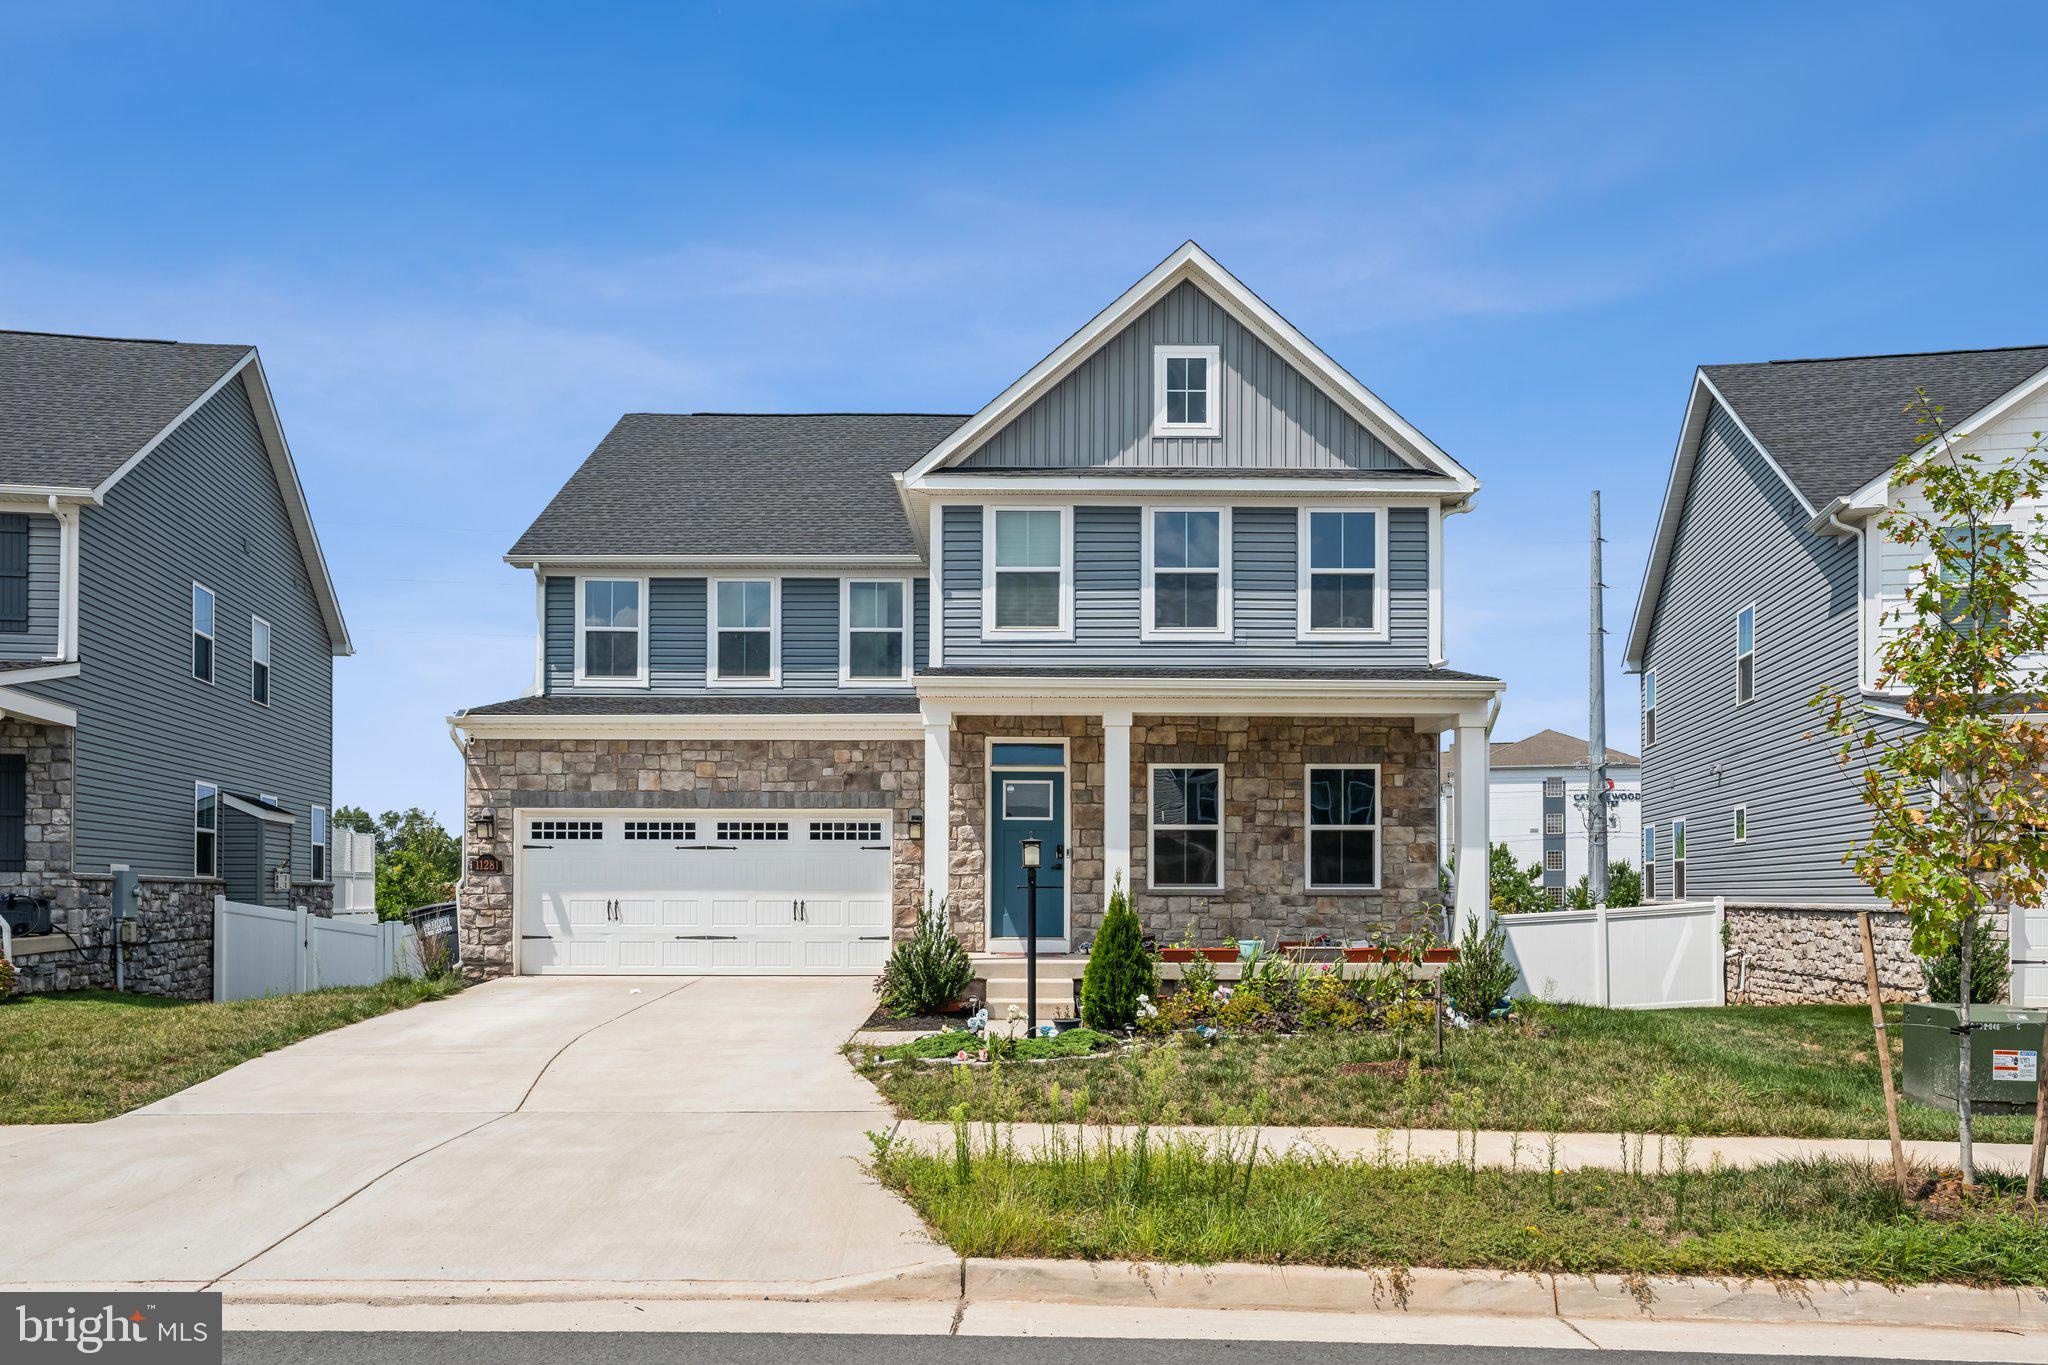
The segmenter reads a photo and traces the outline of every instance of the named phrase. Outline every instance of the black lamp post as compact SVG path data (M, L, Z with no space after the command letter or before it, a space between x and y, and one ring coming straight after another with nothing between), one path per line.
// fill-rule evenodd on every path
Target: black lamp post
M1036 1035L1036 985L1038 944L1037 915L1038 876L1041 863L1041 841L1034 836L1021 840L1021 857L1027 881L1027 1036Z

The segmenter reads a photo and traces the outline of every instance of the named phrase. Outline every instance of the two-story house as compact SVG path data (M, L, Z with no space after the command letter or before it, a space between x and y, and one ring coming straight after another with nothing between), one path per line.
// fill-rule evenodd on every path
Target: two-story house
M1959 448L1990 457L2025 449L2048 427L2048 346L1705 366L1696 372L1627 646L1627 666L1640 674L1643 857L1647 892L1664 899L1723 896L1728 900L1730 1000L1862 999L1866 987L1854 912L1874 908L1886 992L1912 999L1923 987L1904 924L1859 881L1844 855L1871 826L1858 792L1862 767L1843 763L1811 700L1826 687L1862 696L1866 715L1880 728L1907 723L1896 699L1880 692L1878 650L1928 553L1887 539L1878 522L1898 496L1890 476L1922 430L1907 409L1918 388L1942 406ZM2048 1000L2048 923L2034 910L2017 915L2010 929L2015 999Z
M475 972L874 972L927 897L943 898L962 941L980 955L1021 952L1028 929L1026 841L1042 851L1037 937L1047 953L1080 952L1119 883L1158 940L1362 936L1440 923L1437 800L1442 735L1455 730L1460 779L1485 790L1487 728L1501 684L1445 666L1443 520L1471 507L1477 480L1191 242L1175 252L975 414L630 415L620 420L507 556L532 575L537 628L532 694L450 717L466 753L468 830L461 906L464 962ZM1484 802L1460 823L1460 866L1486 866ZM1484 913L1482 880L1459 890L1460 914Z
M0 332L0 893L44 901L54 933L17 936L13 946L24 987L38 990L114 983L110 870L125 866L141 878L140 919L119 955L124 984L155 993L203 997L211 992L213 898L328 907L327 828L331 803L333 658L351 652L350 640L260 362L251 347Z

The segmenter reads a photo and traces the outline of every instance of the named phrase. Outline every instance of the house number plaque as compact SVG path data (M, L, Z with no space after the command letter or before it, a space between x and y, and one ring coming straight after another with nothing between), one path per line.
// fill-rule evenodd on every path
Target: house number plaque
M471 860L471 871L480 874L496 874L504 872L504 864L497 855L486 852L474 856Z

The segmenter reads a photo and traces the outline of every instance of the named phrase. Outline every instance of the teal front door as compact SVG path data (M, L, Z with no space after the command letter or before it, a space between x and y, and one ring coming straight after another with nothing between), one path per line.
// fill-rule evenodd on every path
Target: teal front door
M1058 851L1065 838L1066 779L1063 769L993 766L990 773L991 851L991 937L1021 942L1027 935L1029 893L1021 846L1026 838L1038 838L1041 848L1037 898L1037 932L1041 942L1066 938L1065 871ZM999 765L1011 750L1018 759L1064 763L1064 751L1053 745L997 745L994 757Z

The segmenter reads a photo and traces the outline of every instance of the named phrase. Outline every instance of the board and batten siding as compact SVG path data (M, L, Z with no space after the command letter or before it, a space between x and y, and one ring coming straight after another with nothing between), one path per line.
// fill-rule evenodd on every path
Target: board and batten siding
M0 632L0 660L15 661L55 658L58 648L58 624L61 588L61 534L56 517L45 514L27 514L27 630L20 632Z
M309 807L332 807L333 657L311 581L241 380L236 378L187 419L110 491L103 506L82 509L80 536L80 675L19 686L77 709L74 868L80 874L105 873L110 863L126 862L144 876L190 876L193 870L192 804L195 779L241 794L274 794L293 815L293 877L311 876ZM216 593L216 668L211 686L191 677L191 584L196 578ZM251 615L263 617L272 627L271 705L251 700Z
M1021 468L1093 466L1242 468L1401 469L1406 463L1310 380L1191 282L1183 282L1124 328L1071 373L959 463L960 468ZM1219 347L1220 436L1153 438L1155 349L1158 345L1213 345Z
M1855 540L1814 535L1794 495L1724 411L1717 407L1707 420L1643 662L1656 676L1656 741L1642 745L1642 821L1657 828L1660 894L1670 897L1671 820L1687 821L1687 895L1782 903L1871 902L1873 897L1842 857L1870 828L1858 791L1862 768L1843 765L1810 700L1824 687L1857 688L1859 585ZM1756 607L1754 699L1736 702L1736 613L1751 603ZM1733 810L1747 807L1748 840L1733 843ZM1640 838L1632 852L1613 855L1640 859Z
M943 515L942 612L947 666L1233 666L1428 665L1428 512L1415 508L1388 509L1389 633L1387 642L1297 640L1297 508L1290 506L1246 506L1232 509L1232 639L1148 641L1141 639L1141 507L1085 504L1074 509L1074 639L982 638L982 507L947 506Z
M701 577L652 577L649 581L648 641L649 681L645 688L591 681L579 687L575 681L575 577L548 576L544 593L546 690L550 693L642 695L648 692L688 694L707 690L708 579ZM781 616L780 653L783 692L840 691L839 664L841 577L833 576L778 574ZM928 589L922 575L848 574L854 579L908 578L912 592L911 636L907 643L913 660L923 657L929 621ZM873 689L871 684L849 683L846 690Z

